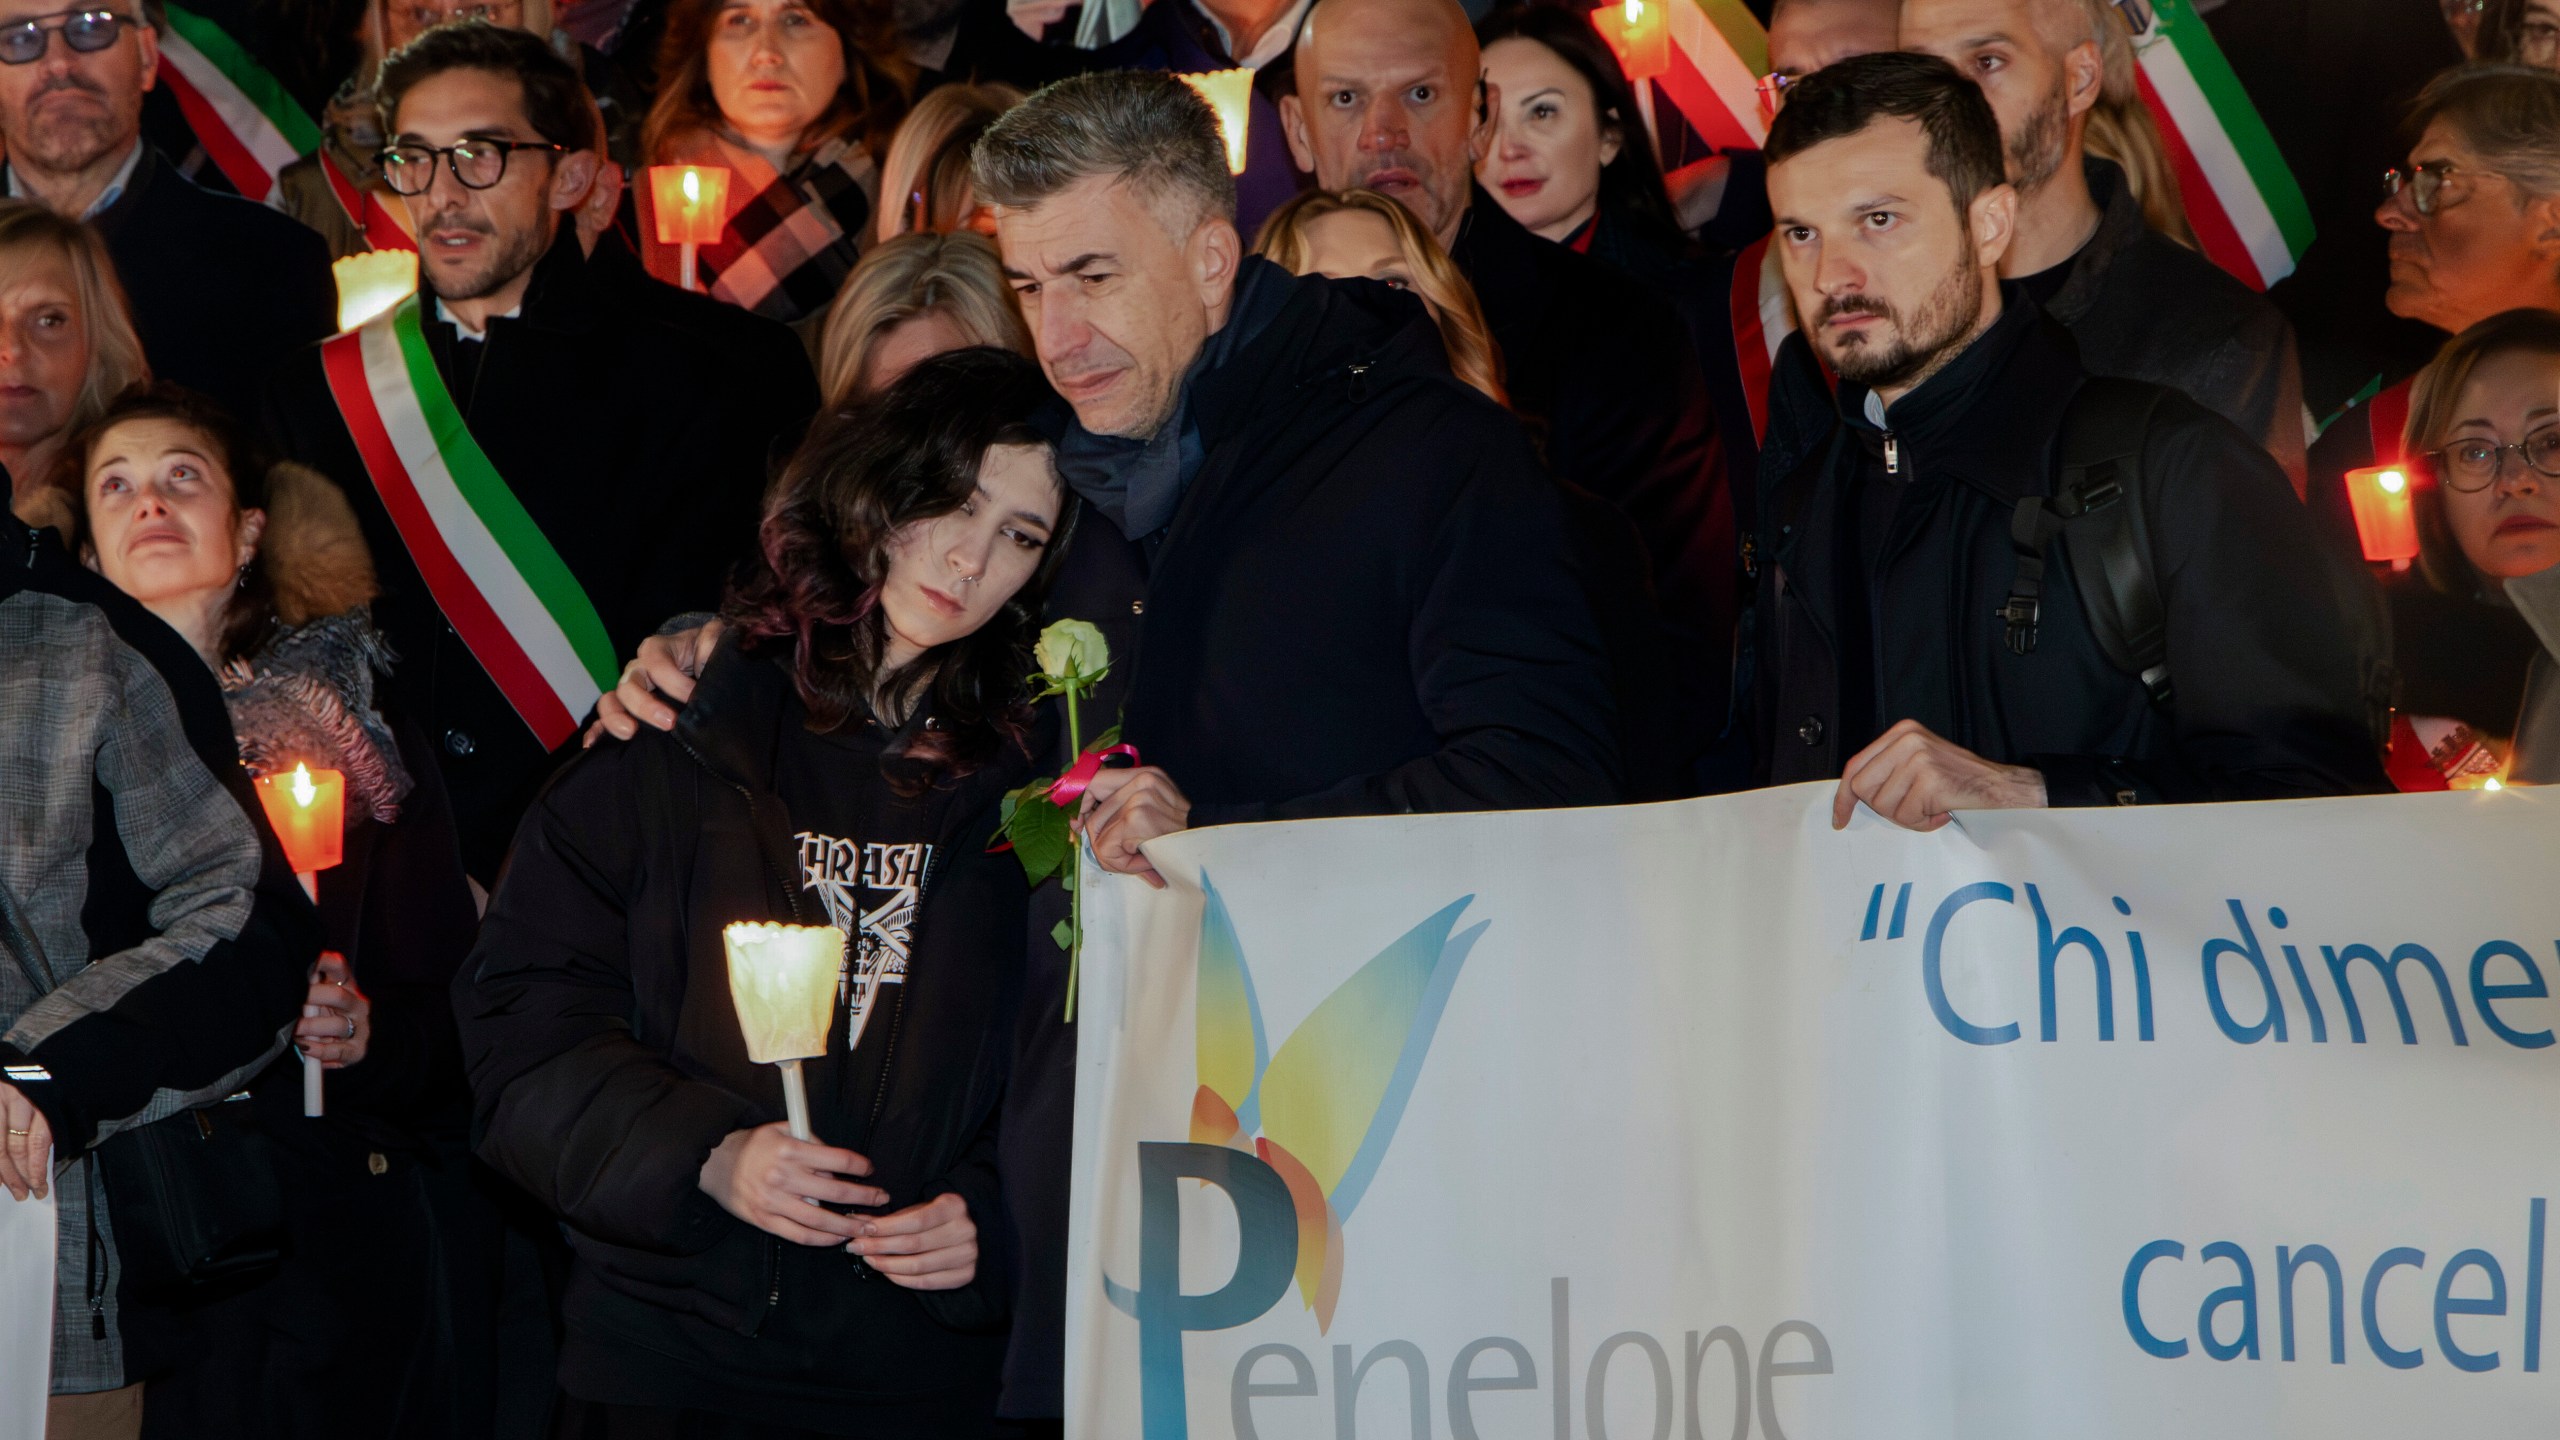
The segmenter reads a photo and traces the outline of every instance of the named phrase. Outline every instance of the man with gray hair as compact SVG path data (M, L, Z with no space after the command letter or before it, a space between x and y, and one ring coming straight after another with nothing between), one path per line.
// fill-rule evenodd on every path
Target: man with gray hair
M1103 771L1085 797L1082 821L1105 867L1155 878L1139 845L1188 823L1607 803L1620 792L1612 708L1600 633L1576 572L1568 511L1509 415L1450 376L1436 327L1415 299L1374 282L1298 278L1245 252L1232 223L1233 193L1210 112L1179 79L1128 71L1070 79L1038 94L992 127L975 152L976 192L995 206L999 245L1050 379L1076 411L1058 463L1088 507L1049 597L1049 613L1102 625L1116 661L1106 693L1086 713L1119 714L1145 768ZM1074 1031L1059 1024L1066 956L1037 937L1000 1155L1024 1267L1002 1414L1034 1419L1059 1415Z
M2306 437L2299 365L2291 326L2269 301L2194 252L2150 230L2119 166L2084 153L2089 116L2105 88L2106 46L2129 43L2113 27L2108 0L1902 0L1900 45L1944 59L1981 85L2001 125L2010 181L2018 192L2017 234L2000 274L2069 329L2090 372L2170 386L2221 413L2261 442L2301 492L2306 478Z

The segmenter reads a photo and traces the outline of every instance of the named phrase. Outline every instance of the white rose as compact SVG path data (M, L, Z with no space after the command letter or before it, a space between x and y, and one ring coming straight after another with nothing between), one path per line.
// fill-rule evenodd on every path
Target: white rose
M1035 656L1043 675L1054 683L1084 685L1100 678L1111 664L1107 642L1096 626L1082 620L1066 619L1054 622L1042 631L1035 645Z

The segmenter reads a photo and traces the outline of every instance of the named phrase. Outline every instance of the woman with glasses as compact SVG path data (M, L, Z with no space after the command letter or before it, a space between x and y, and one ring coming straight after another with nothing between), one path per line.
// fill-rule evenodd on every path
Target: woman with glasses
M903 111L911 68L898 54L886 7L857 8L846 0L674 0L659 51L659 88L641 140L648 165L707 165L728 171L722 238L698 251L700 288L733 304L801 328L808 341L869 236L878 200L878 164ZM675 282L681 274L678 248L658 242L655 200L648 184L634 186L644 262L659 279Z
M2415 570L2390 585L2403 696L2395 734L2395 775L2405 788L2474 787L2495 777L2546 784L2560 776L2560 508L2560 316L2544 310L2513 310L2488 318L2454 338L2414 383L2404 440L2418 483L2413 498L2421 549Z
M2402 166L2388 173L2374 220L2388 234L2389 284L2382 301L2391 314L2450 336L2505 310L2528 307L2560 314L2560 74L2514 64L2482 64L2449 71L2428 85L2413 109L2407 131L2417 136ZM2350 470L2402 460L2402 429L2411 409L2412 374L2422 356L2373 378L2359 401L2328 425L2311 450L2309 503L2338 545L2355 545L2344 478Z

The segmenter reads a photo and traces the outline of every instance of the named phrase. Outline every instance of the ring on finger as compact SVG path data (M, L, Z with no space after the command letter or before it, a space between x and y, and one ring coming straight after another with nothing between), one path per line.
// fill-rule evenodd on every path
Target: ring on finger
M357 1036L357 1023L353 1015L344 1017L347 1027L346 1040L351 1041Z

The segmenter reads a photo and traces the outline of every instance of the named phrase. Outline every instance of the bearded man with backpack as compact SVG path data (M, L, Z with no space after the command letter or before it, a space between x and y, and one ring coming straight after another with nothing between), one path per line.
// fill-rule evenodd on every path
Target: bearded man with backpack
M1771 783L1838 777L1835 825L1863 802L1897 824L1934 830L1960 809L2270 798L2383 791L2377 724L2390 695L2386 645L2366 578L2320 546L2285 475L2249 435L2181 393L2135 381L2091 379L2065 331L1997 272L2017 219L1996 120L1979 90L1943 60L1876 53L1810 75L1792 91L1766 148L1777 244L1808 342L1824 365L1780 364L1771 432L1796 442L1764 452L1758 552L1761 750Z

